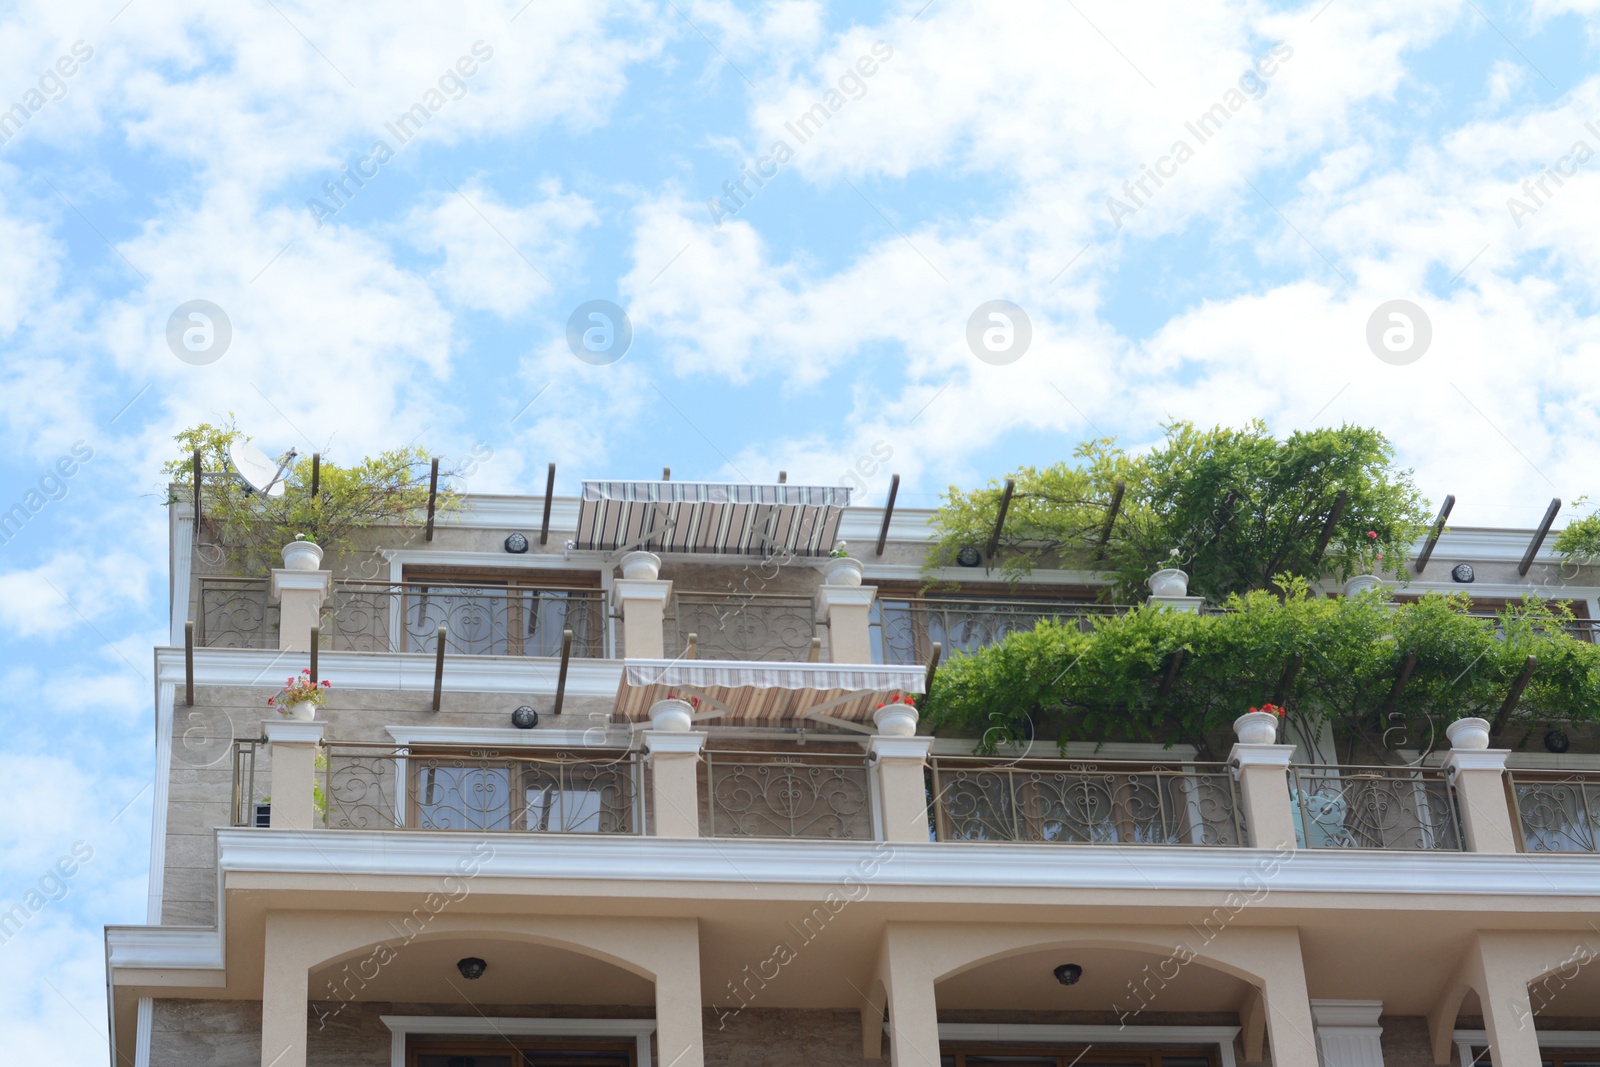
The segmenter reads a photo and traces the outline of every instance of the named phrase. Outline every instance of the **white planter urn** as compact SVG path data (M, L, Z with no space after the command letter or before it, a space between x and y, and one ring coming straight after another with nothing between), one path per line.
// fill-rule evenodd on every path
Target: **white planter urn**
M1453 749L1487 749L1490 742L1490 724L1488 720L1477 717L1466 717L1454 721L1445 728Z
M1383 582L1380 577L1371 574L1355 575L1347 580L1342 587L1346 597L1352 597L1362 592L1383 587Z
M852 557L831 557L823 568L824 584L834 586L847 586L858 587L863 583L863 563Z
M1147 582L1153 596L1163 598L1182 598L1188 596L1188 573L1178 568L1164 568L1152 574Z
M285 569L297 571L315 571L320 568L323 558L323 549L314 542L306 540L295 540L283 546L281 552Z
M874 711L873 720L881 736L908 737L915 735L919 715L914 707L904 703L888 703Z
M623 555L620 562L624 578L635 580L654 580L658 579L662 561L659 555L648 551L636 550Z
M1278 716L1270 712L1252 711L1240 716L1233 722L1233 729L1240 744L1276 744L1279 721Z
M314 721L317 705L309 701L302 701L297 703L281 706L281 713L285 718L296 721Z
M650 709L649 713L652 729L663 732L678 733L686 733L692 729L694 708L689 702L678 698L670 698L655 703Z

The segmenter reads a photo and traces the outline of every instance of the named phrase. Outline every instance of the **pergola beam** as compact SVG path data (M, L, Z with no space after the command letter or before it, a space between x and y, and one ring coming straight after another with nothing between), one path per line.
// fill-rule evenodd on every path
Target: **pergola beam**
M1334 503L1324 523L1314 554L1313 563L1320 563L1327 546L1330 542L1338 522L1342 517L1348 503L1348 490L1340 489Z
M1126 487L1125 482L1119 481L1114 484L1112 497L1107 509L1105 520L1100 531L1096 548L1095 560L1099 561L1103 556L1109 541L1113 526L1122 505Z
M556 471L556 464L552 462L548 464L547 483L544 498L540 538L540 545L547 544Z
M1456 499L1453 494L1449 494L1445 498L1437 517L1430 531L1424 546L1418 556L1414 566L1414 572L1420 576L1429 561L1454 505Z
M567 629L563 631L557 685L554 700L552 715L559 716L562 711L572 643L574 635L573 630Z
M900 475L896 473L892 475L880 531L876 545L875 555L879 557L883 555L900 482Z
M433 712L439 712L441 708L442 692L442 681L444 665L447 627L442 625L437 628L436 641L437 642L432 707Z
M1015 488L1015 480L1008 477L1005 482L999 504L996 520L990 537L985 555L986 560L990 560L997 552L1004 522L1008 511Z
M1523 669L1513 683L1506 700L1496 715L1491 728L1491 736L1497 736L1501 733L1520 700L1521 695L1531 679L1538 665L1536 656L1530 655L1526 657Z
M433 538L440 461L438 457L434 457L431 462L429 491L426 516L425 535L425 540L430 542Z
M1531 566L1536 555L1543 543L1561 507L1561 499L1553 497L1531 541L1518 566L1518 575L1525 577Z

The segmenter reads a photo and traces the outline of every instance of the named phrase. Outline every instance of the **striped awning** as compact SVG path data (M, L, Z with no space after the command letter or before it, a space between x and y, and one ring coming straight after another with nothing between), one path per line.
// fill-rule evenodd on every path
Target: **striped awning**
M624 665L616 703L616 717L625 721L648 722L650 706L672 695L701 698L700 711L721 710L717 725L796 725L812 710L841 720L869 722L875 709L893 694L922 694L927 670L920 666L814 663L771 664L736 661L647 659L627 659Z
M842 509L850 503L850 488L768 484L668 482L610 482L584 481L575 547L603 551L642 549L658 552L763 555L784 552L796 556L827 556L835 544Z

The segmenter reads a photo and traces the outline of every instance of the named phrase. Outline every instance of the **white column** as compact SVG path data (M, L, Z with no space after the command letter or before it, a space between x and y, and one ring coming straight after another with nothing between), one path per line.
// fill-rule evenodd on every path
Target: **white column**
M870 609L876 594L876 586L846 586L824 585L819 588L818 603L821 619L830 629L830 658L833 663L868 663L873 662L870 635Z
M1286 773L1294 750L1294 745L1238 743L1232 748L1229 759L1240 788L1240 801L1248 831L1250 846L1254 848L1296 847L1294 817Z
M706 732L691 730L692 708L685 700L669 699L655 703L650 712L653 728L642 732L651 770L654 835L660 837L698 837L700 833L698 771L700 756L708 736Z
M665 657L664 619L666 606L671 595L672 584L671 580L623 579L615 580L612 590L612 604L622 613L624 654L629 658L661 659ZM682 649L673 649L673 655L679 654Z
M1382 1000L1313 1000L1309 1002L1316 1028L1317 1045L1323 1067L1384 1067L1379 1020L1382 1013Z
M306 830L317 825L313 789L315 778L315 757L323 736L325 723L279 719L262 721L263 729L269 743L269 757L271 761L271 788L270 828Z
M1508 749L1472 749L1452 748L1443 764L1457 797L1465 847L1474 852L1511 853L1517 850L1515 829L1512 824L1511 809L1504 781Z
M319 624L322 605L331 593L332 573L326 570L307 570L278 568L271 571L271 600L281 603L279 643L279 650L310 651L310 629Z
M881 818L879 837L886 841L927 843L929 839L929 822L924 772L933 737L886 736L881 734L869 738L869 751L873 760L873 771Z
M263 953L261 1051L261 1067L306 1067L307 1053L309 982L308 970L300 954L302 939L294 933L294 916L271 912L266 917Z

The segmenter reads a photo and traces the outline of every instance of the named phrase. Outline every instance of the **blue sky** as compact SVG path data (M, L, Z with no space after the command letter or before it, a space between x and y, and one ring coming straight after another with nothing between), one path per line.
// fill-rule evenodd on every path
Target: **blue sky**
M282 0L220 5L19 0L0 19L0 126L0 346L5 394L0 510L21 502L28 520L0 549L0 621L6 646L0 776L14 787L0 820L0 909L42 885L50 900L0 951L0 1013L11 1049L87 1063L104 1054L100 925L143 920L151 745L150 647L164 640L167 537L157 472L179 427L232 412L267 450L321 450L343 460L413 439L447 458L492 448L471 490L533 492L554 460L567 493L584 477L674 477L834 483L875 446L894 452L863 498L877 503L898 471L902 506L931 506L941 489L1060 459L1092 434L1146 445L1169 418L1235 424L1261 417L1277 433L1350 421L1384 429L1433 501L1455 492L1459 525L1532 525L1548 501L1591 492L1600 398L1600 180L1600 111L1595 0L1254 3L768 3L396 3L374 10ZM582 362L565 340L573 309L598 298L626 308L634 341L616 362ZM1368 319L1390 300L1412 301L1432 324L1429 349L1407 363L1381 362L1367 342ZM1030 346L1011 361L980 360L967 342L968 317L989 300L1012 301L1032 324ZM166 339L174 309L198 299L223 309L233 338L212 362L179 359ZM335 214L307 206L382 136L394 152ZM731 214L707 206L749 165L771 175ZM404 145L385 126L420 102L428 122ZM821 101L828 118L802 142L785 127ZM1186 127L1219 103L1227 121L1202 143ZM1124 184L1166 166L1128 213ZM1258 91L1227 101L1250 69ZM762 163L781 139L793 157ZM1193 156L1166 164L1181 139Z

